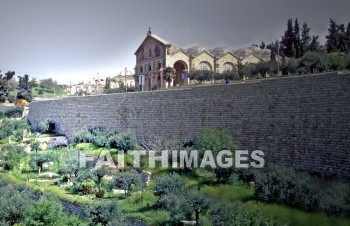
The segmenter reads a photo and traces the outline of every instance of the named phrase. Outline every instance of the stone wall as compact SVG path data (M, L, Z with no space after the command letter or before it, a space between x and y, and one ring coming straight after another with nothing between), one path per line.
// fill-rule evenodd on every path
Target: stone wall
M326 176L333 176L346 180L350 178L350 74L320 74L315 75L259 80L239 84L207 86L160 91L66 98L61 100L43 101L31 103L28 118L34 129L41 120L51 119L55 121L57 125L56 131L71 137L74 132L82 129L87 126L98 126L119 131L131 130L135 132L140 140L147 140L152 134L169 139L179 138L183 140L191 140L197 138L199 129L204 126L212 126L229 130L235 138L239 149L252 151L258 149L265 152L265 159L267 163L274 163L310 171Z

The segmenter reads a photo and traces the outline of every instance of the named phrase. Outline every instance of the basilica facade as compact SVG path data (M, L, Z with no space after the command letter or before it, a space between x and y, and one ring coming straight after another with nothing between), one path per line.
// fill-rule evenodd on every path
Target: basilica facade
M143 91L148 91L155 87L166 88L169 86L176 86L189 84L190 82L187 74L194 70L208 70L214 72L221 73L227 70L232 70L239 61L243 64L257 63L261 61L268 61L270 58L270 50L253 47L244 48L233 51L224 47L219 47L212 49L206 49L198 46L184 49L164 40L148 31L147 36L135 52L136 59L135 74L135 85ZM167 82L163 76L165 67L170 67L174 69L176 76L171 82Z

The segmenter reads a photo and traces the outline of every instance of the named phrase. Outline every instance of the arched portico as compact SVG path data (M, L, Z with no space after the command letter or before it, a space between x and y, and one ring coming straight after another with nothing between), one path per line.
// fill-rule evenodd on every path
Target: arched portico
M174 86L179 85L188 84L188 76L186 76L188 72L188 66L184 61L178 60L180 61L176 61L173 66L174 69L176 74L176 78L174 80Z

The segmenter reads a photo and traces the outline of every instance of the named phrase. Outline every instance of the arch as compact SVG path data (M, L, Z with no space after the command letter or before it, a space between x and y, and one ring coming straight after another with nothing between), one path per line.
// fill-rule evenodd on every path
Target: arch
M229 62L225 62L223 65L223 70L222 68L223 73L225 71L233 71L235 67L233 64L234 63Z
M176 77L174 80L174 86L181 84L184 84L184 80L186 80L180 75L183 73L187 72L188 70L188 66L184 61L180 60L179 60L174 63L173 68L175 69Z
M140 66L140 73L143 73L143 66Z
M212 67L210 63L206 61L201 61L198 65L197 70L205 70L212 71Z

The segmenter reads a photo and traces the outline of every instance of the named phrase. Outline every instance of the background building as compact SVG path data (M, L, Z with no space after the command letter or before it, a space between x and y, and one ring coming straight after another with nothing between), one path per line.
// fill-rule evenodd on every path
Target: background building
M184 49L164 40L156 35L152 34L150 30L149 30L145 39L138 48L135 53L136 58L135 75L135 85L143 91L147 91L156 86L162 88L166 88L169 86L175 86L189 84L190 81L187 75L194 70L208 70L212 72L222 73L224 71L229 70L233 70L240 60L242 64L257 63L261 61L266 61L270 60L270 50L252 46L253 47L244 48L233 51L225 47L219 47L212 49L206 49L198 46ZM166 67L170 67L174 69L176 75L171 82L167 82L164 77L164 70Z

